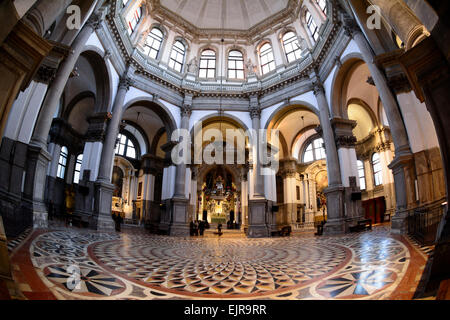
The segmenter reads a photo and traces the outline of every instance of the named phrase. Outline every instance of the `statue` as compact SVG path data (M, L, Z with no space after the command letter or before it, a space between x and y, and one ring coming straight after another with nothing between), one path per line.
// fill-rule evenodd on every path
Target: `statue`
M255 73L255 64L254 66L250 58L247 60L246 67L246 68L248 75L254 75Z
M198 70L198 62L196 58L193 58L188 65L188 72L191 73L192 73L196 74Z

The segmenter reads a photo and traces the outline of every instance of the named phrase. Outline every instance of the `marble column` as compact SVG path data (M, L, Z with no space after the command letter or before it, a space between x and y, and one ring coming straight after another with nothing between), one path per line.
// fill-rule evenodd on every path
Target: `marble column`
M126 73L120 79L118 89L112 110L112 118L107 128L106 135L101 154L99 171L97 179L95 183L95 197L94 214L97 218L97 230L106 231L110 231L114 230L114 224L111 215L112 198L114 187L111 182L116 141L119 133L119 125L122 118L125 98L132 82Z
M385 76L374 63L374 56L368 43L361 31L355 24L353 20L347 20L345 27L348 36L352 37L358 46L365 62L368 67L380 96L382 102L385 109L395 147L395 157L389 167L393 172L395 184L397 207L395 216L392 219L392 227L391 229L393 233L405 233L407 225L406 219L408 215L407 200L407 190L409 190L408 183L413 185L415 179L409 181L412 173L413 165L413 156L410 147L407 134L399 107L395 98L387 83Z
M319 115L323 139L325 145L329 187L324 192L327 198L328 219L324 229L324 234L339 234L344 232L344 188L342 184L340 165L335 140L335 136L330 121L330 111L325 94L325 90L321 82L316 73L312 73L312 77L314 93L316 97L319 109Z
M261 174L262 172L262 168L259 155L261 148L267 148L266 146L262 145L259 136L261 111L258 105L257 98L253 97L251 99L251 106L249 110L252 121L252 124L255 135L252 140L253 146L253 167L254 189L253 196L249 201L248 236L251 238L258 238L270 236L269 232L269 228L267 224L268 220L267 205L267 201L265 197L264 178Z
M31 144L42 148L46 148L47 139L54 115L59 105L62 94L69 78L81 53L84 50L86 42L95 30L100 28L101 24L101 17L93 13L74 41L68 56L61 64L57 73L47 92L46 97L42 105L31 141Z
M360 192L358 167L357 166L357 162L356 145L357 139L353 134L353 130L357 125L356 121L339 118L335 118L331 121L334 130L340 163L341 173L341 177L344 188L345 218L346 224L346 231L349 231L349 227L356 224L358 220L362 219L363 214L361 201L357 200L352 200L352 194L355 193Z
M36 33L43 37L45 36L47 31L52 25L59 16L65 11L67 7L71 4L72 0L61 0L57 1L51 0L41 0L25 15L24 21L33 28Z
M430 34L426 28L407 5L403 0L368 0L374 5L378 6L384 19L386 19L387 23L393 28L395 32L403 42L407 50L412 48L426 38L430 36Z
M189 236L189 220L188 203L189 201L186 196L186 181L187 163L182 163L176 166L175 191L172 199L171 218L171 223L169 229L169 234L172 236ZM180 108L181 116L181 130L189 130L189 124L192 113L192 109L190 104L185 104Z

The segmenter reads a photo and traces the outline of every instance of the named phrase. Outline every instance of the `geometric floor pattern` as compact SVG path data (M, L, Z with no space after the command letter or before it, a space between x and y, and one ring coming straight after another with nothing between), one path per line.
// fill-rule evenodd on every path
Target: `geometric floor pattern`
M412 295L426 261L403 237L391 236L388 228L381 227L369 232L335 237L294 236L285 238L257 239L235 238L176 238L149 235L143 232L101 233L68 229L41 232L32 236L23 250L29 259L37 279L19 280L21 273L16 278L28 292L24 295L32 298L32 286L26 283L40 281L40 291L48 290L48 297L56 299L133 299L137 300L148 299L310 299L318 300L329 299L395 299Z

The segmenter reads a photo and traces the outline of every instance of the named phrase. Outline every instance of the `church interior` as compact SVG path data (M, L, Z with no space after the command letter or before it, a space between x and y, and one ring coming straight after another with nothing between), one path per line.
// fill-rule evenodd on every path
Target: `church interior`
M165 299L380 300L450 300L450 231L448 207L450 132L450 6L447 1L425 0L0 0L0 138L0 300L144 300ZM261 154L271 154L270 162L260 158ZM188 161L177 162L175 154Z

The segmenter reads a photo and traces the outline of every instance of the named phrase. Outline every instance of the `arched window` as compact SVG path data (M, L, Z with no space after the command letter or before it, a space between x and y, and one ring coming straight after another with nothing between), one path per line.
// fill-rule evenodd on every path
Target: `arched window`
M63 146L61 149L60 156L58 162L57 173L57 177L64 180L66 171L68 156L68 151L67 147Z
M366 184L365 173L364 164L362 161L358 160L357 163L357 167L359 176L360 184L360 189L362 190L366 190Z
M136 159L137 155L136 154L136 149L134 144L129 137L123 134L119 134L118 138L119 142L117 145L115 152L117 156L118 155L134 159Z
M186 48L184 44L180 41L179 40L175 42L173 46L169 63L169 67L175 70L175 71L182 72L183 67L185 58Z
M128 22L129 27L128 30L129 35L131 35L134 31L136 27L139 23L141 19L142 15L142 7L138 7L140 8L137 8L131 17L129 17Z
M301 54L302 50L301 50L297 35L293 32L289 31L283 37L283 42L284 48L288 63L290 63L301 58Z
M215 78L216 68L216 55L214 51L209 49L203 51L201 57L200 62L199 77L202 78Z
M265 43L260 49L260 61L262 73L263 75L268 73L275 69L275 67L274 56L272 47L269 43Z
M77 156L74 173L73 183L78 184L80 180L81 169L82 165L83 158L83 154L81 154Z
M240 51L234 50L233 50L229 52L228 61L228 78L233 79L244 79L244 60L243 55Z
M144 48L144 53L153 59L157 59L161 48L164 36L160 29L159 29L155 27L151 31L147 37L147 39Z
M314 41L317 41L319 36L318 31L319 29L312 16L310 12L308 11L306 11L306 17L305 15L306 21L306 23L309 30Z
M307 163L316 161L321 160L326 158L326 153L324 147L324 142L322 138L319 138L310 143L305 150L303 157L303 163Z
M328 8L327 7L327 1L325 0L315 0L317 4L325 15L327 15Z
M382 175L382 169L381 165L380 156L378 153L374 153L372 157L372 165L373 169L374 179L375 186L379 186L383 184Z

